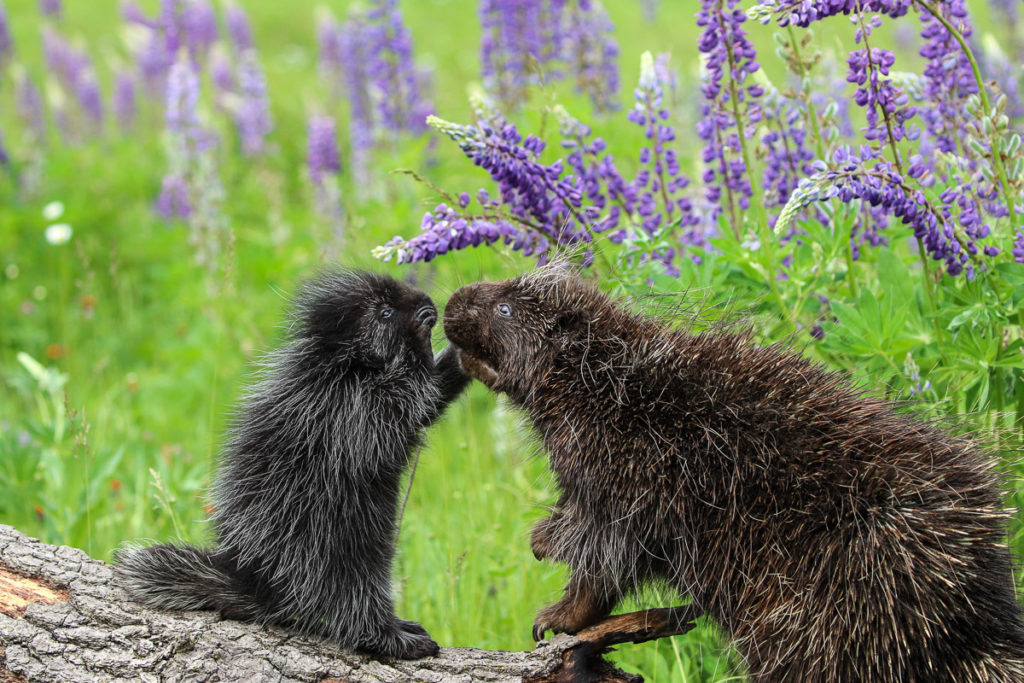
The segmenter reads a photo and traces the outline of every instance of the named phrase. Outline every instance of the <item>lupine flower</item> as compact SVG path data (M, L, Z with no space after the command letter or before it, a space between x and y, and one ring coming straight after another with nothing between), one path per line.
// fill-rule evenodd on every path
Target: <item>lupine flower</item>
M240 100L235 117L242 144L242 151L247 156L255 156L263 151L265 139L272 127L267 96L265 77L259 64L254 50L248 50L241 55L238 70L238 80Z
M524 98L526 85L539 81L536 71L549 72L562 54L561 34L559 30L562 24L561 13L565 2L546 2L542 0L480 0L479 14L482 31L481 54L482 72L485 88L505 107L513 106Z
M815 175L802 181L780 216L776 231L782 230L799 210L813 202L835 197L846 204L857 199L872 205L878 205L910 227L932 258L944 261L947 272L954 277L962 272L973 273L982 251L987 255L995 255L992 249L979 247L975 242L987 236L987 229L981 226L958 230L948 206L960 206L960 223L972 220L966 215L978 210L970 204L969 194L950 187L942 198L943 204L938 207L928 200L923 192L908 185L905 178L895 170L889 162L880 159L874 150L863 145L858 153L844 146L837 149L831 163L815 162Z
M1024 230L1018 229L1015 233L1015 238L1014 245L1012 249L1012 254L1016 263L1024 264Z
M705 57L702 91L705 99L701 110L702 118L698 125L698 134L706 142L702 159L706 165L704 177L707 199L728 210L733 229L739 230L739 220L736 209L748 209L753 191L744 144L763 117L759 101L764 89L757 84L744 85L747 76L757 71L756 52L741 25L747 18L743 11L736 8L737 0L702 0L702 8L697 17L697 24L704 29L697 45Z
M970 63L960 44L946 28L929 12L921 11L923 45L919 54L928 61L924 69L926 96L929 106L923 108L922 115L927 124L927 130L941 151L951 153L958 149L958 141L965 136L964 122L967 117L965 109L966 98L977 91L977 86ZM963 0L949 0L938 4L936 8L955 28L966 39L972 34L972 29Z
M604 8L598 0L577 0L565 14L566 27L563 36L563 59L574 78L577 91L588 95L598 111L614 110L619 106L617 100L619 84L619 77L617 61L619 53L618 45L614 38L614 26Z
M46 124L42 94L29 75L23 71L19 71L16 77L16 89L17 111L26 131L31 133L30 143L41 143L46 138Z
M651 53L645 52L642 56L640 80L635 92L635 105L627 116L630 121L643 127L648 146L640 148L641 168L631 186L632 193L636 198L635 210L641 227L649 237L666 237L679 227L684 230L683 241L692 245L704 245L704 234L693 228L699 224L699 218L693 213L691 200L681 192L689 185L689 179L682 173L675 149L666 145L676 139L675 129L666 123L669 113L663 104L664 81L660 80ZM672 249L659 251L651 255L664 263L669 274L678 275L678 269L672 262L676 252ZM621 233L611 236L614 242L625 236Z
M839 14L848 15L857 12L882 14L895 18L905 15L915 0L760 0L759 4L753 7L750 13L752 17L765 24L775 18L779 26L792 25L806 27L816 21Z
M0 68L3 68L13 55L13 42L10 31L8 18L6 10L2 2L0 2Z
M61 0L39 0L39 7L42 14L59 19L62 12L62 5Z
M368 27L361 16L356 15L348 19L342 28L340 46L345 84L350 106L350 128L349 133L351 154L350 165L354 178L359 185L366 186L370 181L368 171L369 153L374 143L374 110L371 95L371 63L373 59Z
M318 50L318 69L321 76L328 85L332 96L336 97L340 94L344 80L343 72L344 68L344 51L342 33L342 28L333 14L324 8L319 8L316 19Z
M432 109L432 105L421 98L421 86L426 76L418 72L413 62L411 37L405 25L396 0L374 0L366 14L366 19L372 41L371 82L375 87L381 124L387 129L394 131L426 132L425 118Z
M168 136L168 170L163 180L160 195L156 203L156 209L164 218L179 217L186 219L190 229L189 241L196 250L196 261L211 271L216 268L220 252L225 248L230 230L221 208L224 192L217 169L214 148L217 139L201 125L198 113L200 90L199 76L190 58L182 54L172 66L169 73L165 116Z
M335 120L329 116L321 115L311 115L307 123L307 163L309 175L313 187L314 203L317 214L328 223L335 245L341 242L343 230L343 216L337 176L340 172L340 162L336 138Z
M311 179L315 182L319 182L325 175L337 175L341 170L337 144L334 119L328 116L320 115L314 115L309 117L307 124L307 159L308 169Z
M475 164L486 170L499 187L501 202L492 201L482 189L477 199L483 211L478 215L468 215L444 204L424 216L420 234L408 241L396 238L374 252L380 258L386 259L394 255L402 262L426 260L446 251L485 243L490 244L500 239L526 255L536 255L542 263L551 244L574 245L592 241L589 223L592 214L583 207L580 181L570 175L563 178L564 164L561 160L551 165L540 164L539 157L545 145L544 141L531 135L524 137L509 123L499 131L485 125L461 126L431 116L429 124L452 138ZM468 194L461 209L465 210L469 203Z
M117 74L114 89L112 108L119 126L123 129L131 128L134 123L137 113L137 108L134 77L129 72L121 71Z
M762 184L765 192L765 207L783 207L800 180L813 172L811 164L815 156L806 144L807 135L803 125L803 118L798 106L786 98L773 87L766 92L764 110L767 129L761 138L765 156ZM770 216L770 222L774 223L776 216Z
M206 0L191 0L183 8L181 16L185 37L190 53L197 59L205 58L213 44L218 40L218 32L216 16L212 5Z
M237 52L243 52L254 48L254 45L251 26L247 15L242 7L238 4L233 2L228 5L225 12L225 19L228 32L234 48Z
M229 109L229 102L236 92L236 83L234 69L230 58L222 44L216 44L210 52L209 68L210 78L214 88L214 102L217 109L224 111Z

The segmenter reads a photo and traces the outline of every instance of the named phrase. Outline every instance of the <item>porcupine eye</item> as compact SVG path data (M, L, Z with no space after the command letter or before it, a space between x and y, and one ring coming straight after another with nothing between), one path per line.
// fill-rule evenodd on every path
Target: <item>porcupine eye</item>
M385 320L390 319L393 313L393 309L389 307L385 306L380 310L379 314L380 320Z
M496 306L496 310L499 315L503 317L510 317L512 314L512 309L510 305L506 303L500 303Z

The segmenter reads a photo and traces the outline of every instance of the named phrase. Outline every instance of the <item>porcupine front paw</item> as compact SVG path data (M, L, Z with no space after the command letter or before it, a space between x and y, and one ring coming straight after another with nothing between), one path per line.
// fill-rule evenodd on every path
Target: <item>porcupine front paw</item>
M578 601L570 601L565 596L561 600L541 610L535 619L532 634L535 641L542 640L546 631L550 630L556 633L563 633L574 634L595 623L607 615L610 610L605 610L597 606Z
M398 619L394 621L394 629L378 642L364 644L361 649L368 651L381 656L402 659L419 659L424 657L436 655L439 650L439 645L433 640L422 626L415 622Z

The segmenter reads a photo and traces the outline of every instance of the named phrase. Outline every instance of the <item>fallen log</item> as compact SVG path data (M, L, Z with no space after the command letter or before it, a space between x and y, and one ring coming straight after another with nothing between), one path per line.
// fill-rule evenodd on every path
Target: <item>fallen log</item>
M614 616L574 636L561 634L527 652L491 651L471 648L443 647L438 656L413 661L379 660L365 655L343 651L322 640L293 634L285 629L224 620L212 612L164 612L147 609L132 601L117 583L110 566L77 549L47 545L0 524L0 683L27 681L88 683L94 681L251 681L385 683L400 681L444 682L543 683L582 681L613 683L640 681L639 677L618 670L601 657L609 646L625 642L637 642L687 632L697 614L690 606L652 610Z

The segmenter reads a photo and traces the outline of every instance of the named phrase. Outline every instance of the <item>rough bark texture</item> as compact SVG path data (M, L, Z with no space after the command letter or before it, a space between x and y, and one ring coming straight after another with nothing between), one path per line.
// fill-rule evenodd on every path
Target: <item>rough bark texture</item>
M74 548L49 546L0 524L0 683L11 681L202 681L337 681L364 683L403 681L443 682L596 681L634 681L638 679L608 666L599 656L604 647L598 630L592 634L596 641L561 634L530 652L489 651L469 648L442 648L438 656L415 661L381 661L340 650L323 641L295 635L286 630L224 620L210 612L167 613L146 609L131 601L115 581L111 567ZM663 614L640 619L639 636L652 637L652 618L665 635L686 630L681 613L670 610L669 619ZM616 642L624 642L623 629L616 626ZM573 670L558 674L563 665Z

